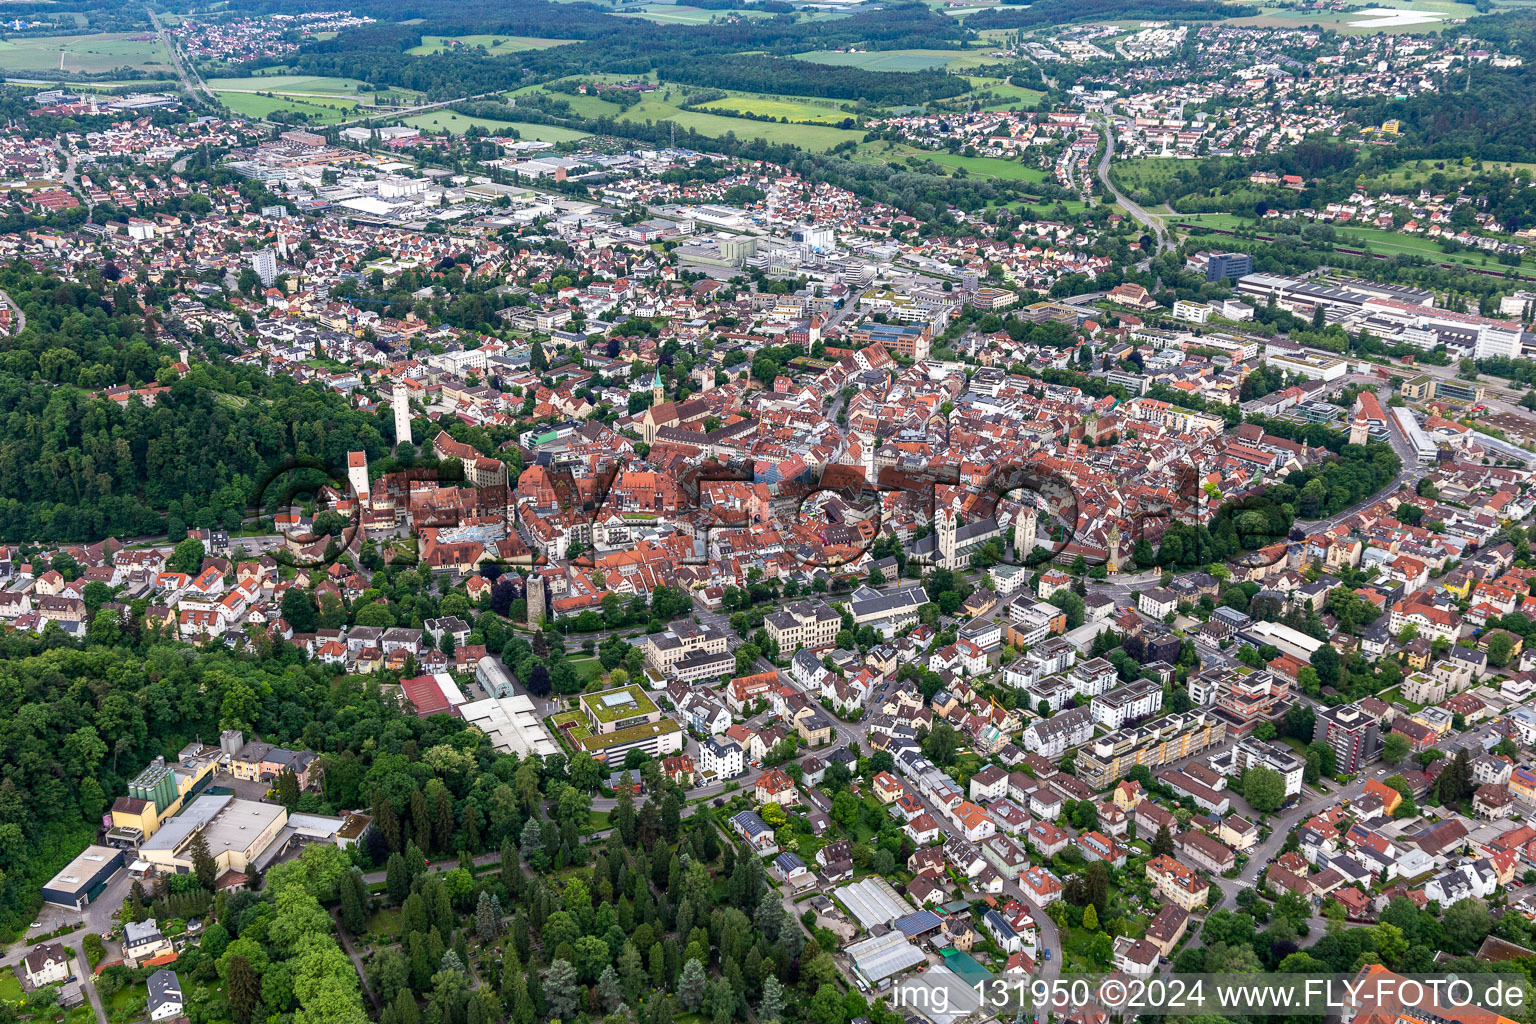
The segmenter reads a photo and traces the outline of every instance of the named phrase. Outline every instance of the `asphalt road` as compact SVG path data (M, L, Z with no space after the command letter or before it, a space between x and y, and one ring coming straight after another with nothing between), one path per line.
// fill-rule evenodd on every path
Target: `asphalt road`
M1140 223L1151 231L1156 241L1156 250L1158 254L1173 248L1172 241L1162 221L1152 215L1121 192L1111 179L1109 168L1114 152L1115 140L1113 124L1107 119L1100 121L1105 138L1105 145L1097 167L1097 174L1106 191Z

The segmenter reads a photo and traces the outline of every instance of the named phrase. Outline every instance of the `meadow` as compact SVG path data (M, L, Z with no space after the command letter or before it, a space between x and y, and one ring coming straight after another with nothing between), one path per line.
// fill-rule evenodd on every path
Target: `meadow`
M786 124L751 120L682 109L675 103L653 93L621 115L620 120L638 122L651 121L655 122L672 121L681 129L692 129L707 136L720 137L733 132L737 138L760 138L771 143L790 143L811 151L825 151L845 141L859 142L863 137L861 132L820 125Z
M991 58L986 57L984 51L971 51L924 49L864 51L855 52L826 50L804 52L795 55L797 59L834 66L848 66L873 71L909 72L945 67L955 64L963 65L988 62Z
M11 72L61 71L67 73L103 73L122 67L145 70L154 69L172 70L168 53L155 36L142 32L25 37L0 40L0 70Z
M747 93L734 93L729 97L712 101L703 105L706 110L726 112L741 112L786 119L793 122L838 123L851 116L851 112L839 101Z
M1470 250L1462 250L1450 253L1442 251L1437 240L1395 231L1347 225L1333 225L1336 235L1335 244L1347 248L1368 249L1372 254L1417 256L1431 262L1443 263L1472 268L1504 269L1492 255ZM1273 224L1256 224L1253 219L1229 214L1185 214L1169 218L1170 223L1186 230L1199 225L1220 229L1252 231L1271 236L1277 235Z
M1037 182L1045 181L1046 171L1040 168L1026 165L1018 161L989 157L972 157L942 152L927 153L927 158L952 169L963 169L970 176Z
M1145 189L1152 184L1161 185L1172 180L1181 169L1193 169L1197 162L1173 157L1147 157L1127 160L1118 160L1111 163L1110 172L1115 184L1135 198L1145 195Z
M973 94L978 96L989 93L993 98L983 104L983 109L992 111L1035 107L1044 96L1043 92L1014 85L1001 78L967 76L967 81L971 85Z
M308 114L311 123L329 123L349 119L357 114L357 100L340 97L320 100L305 99L291 96L267 96L244 92L216 91L216 96L232 112L250 117L263 118L282 111Z
M413 98L420 95L411 91L391 87L385 90L375 90L369 84L356 79L322 76L311 76L259 72L251 76L235 78L213 78L207 80L208 86L216 92L260 92L305 98L326 98L335 97L371 101L374 97L386 95Z
M427 132L440 132L445 129L456 135L463 134L473 125L492 133L502 133L509 129L516 131L519 138L557 143L577 140L588 137L587 133L557 126L520 122L513 122L468 116L444 109L415 115L402 119L399 123Z
M483 35L446 36L423 36L421 44L406 51L410 55L425 55L439 53L452 48L452 44L470 48L484 46L491 55L498 55L547 48L569 43L575 40L514 36Z

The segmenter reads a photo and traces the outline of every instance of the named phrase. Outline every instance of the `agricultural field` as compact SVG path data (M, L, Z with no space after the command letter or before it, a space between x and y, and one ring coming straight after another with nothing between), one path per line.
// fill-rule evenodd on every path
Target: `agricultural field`
M987 63L991 60L983 51L970 51L926 49L875 51L841 51L825 50L804 52L794 55L798 59L835 66L850 66L872 71L910 72L945 67L955 64Z
M262 118L281 111L288 111L307 114L311 123L322 124L344 120L357 115L357 100L337 96L327 99L309 99L279 95L267 96L243 92L219 91L214 94L232 112L246 116Z
M705 109L726 113L741 112L786 119L792 122L839 123L852 115L844 104L835 100L743 93L734 93L729 97L704 104Z
M166 50L154 35L140 32L27 37L0 40L0 72L28 72L101 73L120 68L173 70Z
M484 46L491 55L498 55L547 48L569 43L575 40L516 36L501 36L484 34L448 37L442 36L423 36L421 44L406 51L410 55L425 55L439 53L452 48L454 44L469 48Z

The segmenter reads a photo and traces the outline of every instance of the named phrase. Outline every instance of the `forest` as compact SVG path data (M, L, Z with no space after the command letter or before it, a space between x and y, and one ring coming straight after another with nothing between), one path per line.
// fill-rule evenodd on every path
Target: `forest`
M903 4L838 20L805 22L791 16L704 25L666 25L608 15L580 5L524 2L502 9L428 4L420 24L376 24L310 44L287 60L294 73L356 77L377 85L394 85L423 91L432 97L478 95L575 74L607 73L640 75L654 70L682 82L701 86L843 98L870 98L878 102L917 103L958 94L966 89L964 81L936 71L893 73L812 64L783 58L790 54L853 44L874 48L957 47L973 35L955 19L944 17L922 4ZM465 51L413 57L404 52L418 44L423 34L508 34L580 39L579 43L516 54L516 59ZM380 17L403 18L398 11ZM731 61L713 59L731 53Z
M978 29L1001 28L1028 28L1079 21L1147 18L1183 20L1219 20L1259 14L1255 7L1225 3L1220 0L1092 0L1038 0L1030 4L1021 0L1005 0L1006 6L981 11L967 19L968 26Z

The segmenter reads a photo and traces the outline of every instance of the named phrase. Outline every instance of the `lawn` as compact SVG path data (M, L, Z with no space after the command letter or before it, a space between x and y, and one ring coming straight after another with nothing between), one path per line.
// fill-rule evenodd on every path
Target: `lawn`
M447 37L427 35L422 37L422 44L405 51L411 55L428 55L459 47L470 48L484 46L491 55L498 55L547 48L574 42L568 39L548 39L535 37L482 34Z
M990 61L982 54L951 50L927 49L872 51L841 51L821 50L795 54L798 59L835 66L849 66L874 71L889 71L906 72L945 67L955 63L972 65Z
M356 114L357 100L340 98L324 100L311 100L288 96L263 96L250 93L234 92L216 92L216 96L232 112L251 117L265 117L277 111L289 111L308 114L311 123L327 123L344 120Z
M567 662L577 673L583 684L601 676L604 670L600 661L593 657L576 656L567 658Z
M119 68L145 69L154 68L171 69L168 54L155 36L147 32L25 37L0 40L0 70L11 72L59 71L81 73L109 72Z
M135 1019L143 1014L146 1006L147 990L143 984L129 984L103 1000L109 1019L117 1019L119 1012L133 1015L126 1019Z
M20 982L14 971L7 969L0 972L0 1002L7 1003L20 1003L24 997Z
M837 123L851 117L851 113L836 101L774 96L749 93L736 93L730 96L704 104L705 109L727 113L740 112L786 119L793 122Z
M389 940L397 939L402 931L401 916L400 908L387 908L379 910L365 920L365 928L366 932L375 934Z

